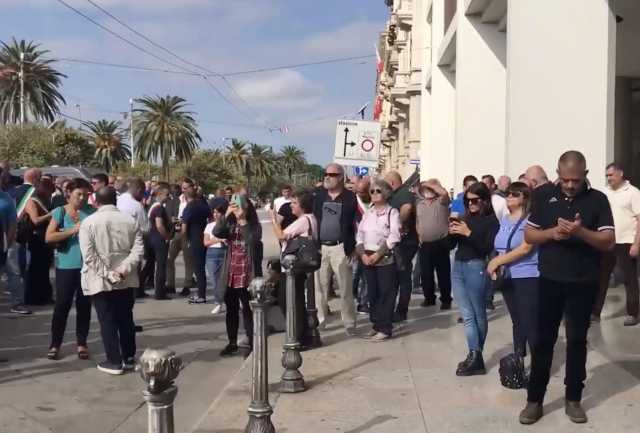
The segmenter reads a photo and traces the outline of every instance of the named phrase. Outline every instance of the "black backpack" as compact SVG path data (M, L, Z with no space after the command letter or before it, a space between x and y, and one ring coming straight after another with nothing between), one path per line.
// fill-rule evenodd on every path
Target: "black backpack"
M505 387L511 389L521 389L526 387L528 383L528 377L525 371L523 359L515 354L512 353L500 359L499 364L499 373L501 384Z
M311 221L308 217L306 217L309 224L308 237L299 236L288 241L285 249L282 254L283 257L287 255L295 255L296 259L293 269L295 273L307 273L314 272L320 268L321 262L321 255L317 243L313 237Z

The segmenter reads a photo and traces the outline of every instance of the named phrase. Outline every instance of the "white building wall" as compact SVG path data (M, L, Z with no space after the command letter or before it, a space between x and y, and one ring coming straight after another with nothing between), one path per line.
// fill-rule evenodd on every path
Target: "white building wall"
M616 29L615 18L606 1L594 0L538 0L532 1L510 0L508 7L507 102L507 171L515 177L525 170L527 166L537 163L545 167L550 177L554 176L558 156L565 150L574 149L582 151L587 159L592 184L596 187L604 186L604 167L613 155L613 128L615 77L615 43Z
M506 34L499 31L497 25L481 23L481 17L464 15L466 0L458 0L456 63L456 112L455 189L459 190L464 176L471 174L478 176L491 173L497 177L505 172L506 130Z

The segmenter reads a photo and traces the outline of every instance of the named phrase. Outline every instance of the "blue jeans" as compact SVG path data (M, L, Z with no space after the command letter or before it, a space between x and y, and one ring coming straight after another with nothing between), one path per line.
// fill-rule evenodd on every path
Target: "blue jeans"
M7 277L7 284L9 288L11 306L13 307L24 304L25 288L19 264L19 246L15 244L9 248L5 264L0 269L0 274L4 273Z
M205 269L206 273L207 289L213 290L213 301L218 304L224 304L224 293L226 288L219 287L218 281L225 257L227 249L225 248L208 248L206 255L206 264Z
M466 262L456 260L453 265L452 282L452 286L454 298L459 306L462 315L467 342L470 351L482 351L487 336L488 326L485 301L486 297L486 265L484 260L473 260Z

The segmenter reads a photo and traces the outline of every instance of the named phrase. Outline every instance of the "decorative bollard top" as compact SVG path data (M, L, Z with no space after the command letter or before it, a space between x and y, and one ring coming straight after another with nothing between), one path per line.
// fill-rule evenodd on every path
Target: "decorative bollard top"
M147 390L152 394L157 394L161 393L173 385L173 380L177 377L182 366L182 360L173 351L166 349L153 349L147 348L139 359L140 375L147 384Z
M269 295L267 280L261 277L257 277L252 280L249 287L249 291L256 302L260 303L266 303L270 301L270 293Z
M296 260L296 256L291 254L284 256L281 261L281 263L282 267L288 270L289 269L293 267L294 263Z

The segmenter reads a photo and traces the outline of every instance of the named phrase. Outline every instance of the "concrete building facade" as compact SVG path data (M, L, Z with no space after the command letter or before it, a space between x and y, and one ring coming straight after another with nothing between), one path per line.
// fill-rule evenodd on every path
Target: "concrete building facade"
M530 164L541 164L553 178L558 156L567 149L581 150L587 158L592 185L603 187L605 165L615 159L625 164L627 173L640 181L640 85L640 57L633 51L640 43L640 2L635 0L402 0L388 1L390 18L381 40L388 55L378 88L387 97L381 118L387 150L381 169L396 168L404 174L414 171L407 160L420 159L421 178L438 177L445 186L459 190L464 175L507 174L516 179ZM407 43L399 46L389 44L387 36L396 22ZM399 59L397 69L392 61Z

